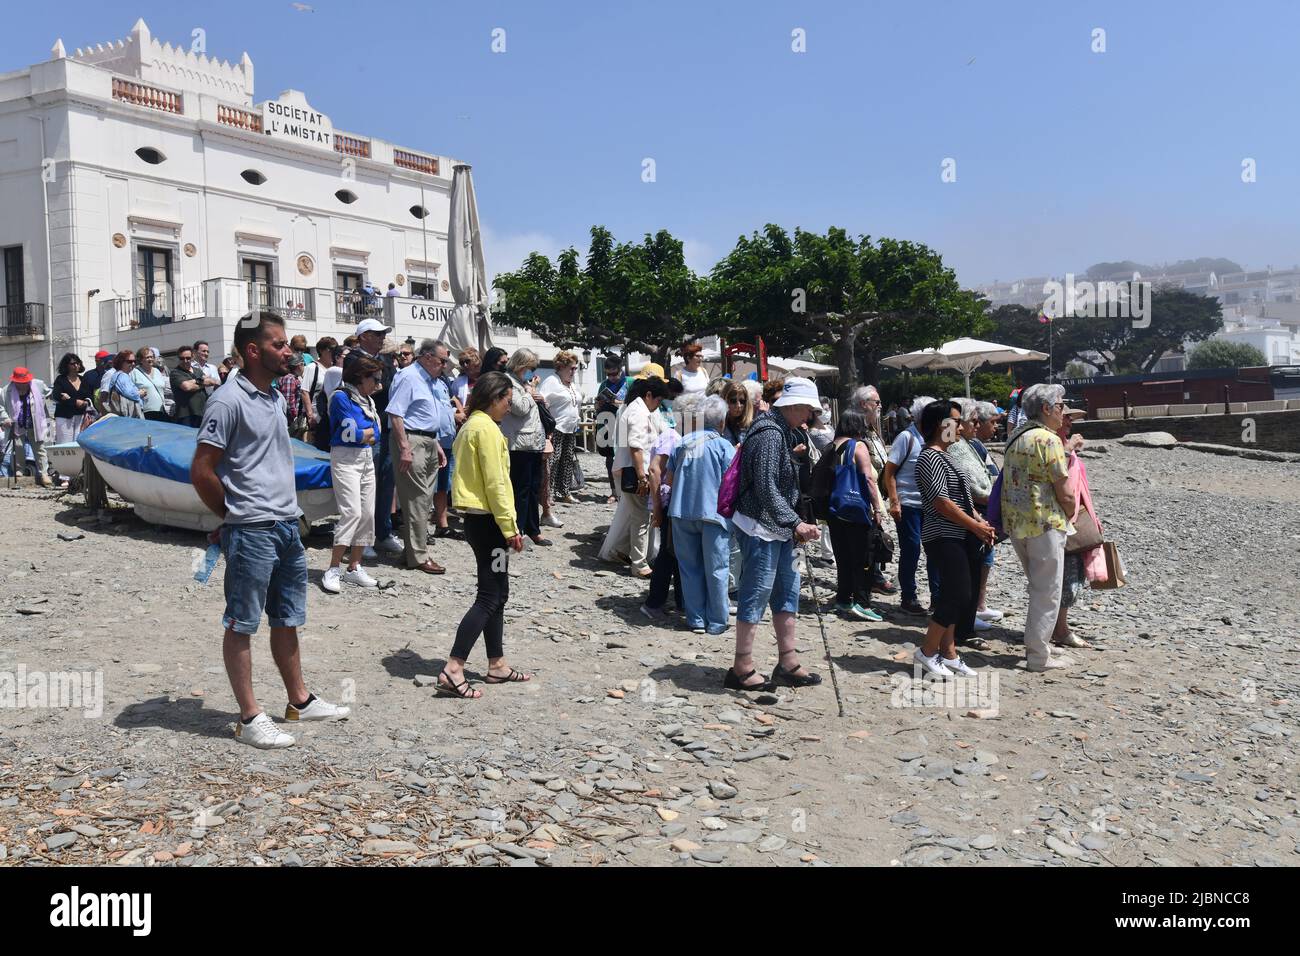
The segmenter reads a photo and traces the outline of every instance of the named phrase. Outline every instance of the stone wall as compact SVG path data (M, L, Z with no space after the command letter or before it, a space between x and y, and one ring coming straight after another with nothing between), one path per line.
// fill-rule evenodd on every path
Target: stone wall
M1076 423L1072 430L1089 439L1109 439L1140 432L1168 432L1183 442L1196 442L1254 448L1282 452L1300 452L1300 410L1169 417L1157 417L1111 421L1089 420Z

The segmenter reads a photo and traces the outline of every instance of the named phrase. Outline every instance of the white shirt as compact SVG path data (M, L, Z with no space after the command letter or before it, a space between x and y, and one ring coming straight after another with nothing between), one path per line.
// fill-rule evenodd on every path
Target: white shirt
M557 375L546 378L541 388L541 394L547 401L548 408L555 419L557 431L564 434L570 434L576 431L579 423L579 410L582 400L582 395L576 385L571 384L566 386Z
M688 394L706 391L710 381L708 373L701 367L698 371L692 372L682 369L679 376L684 388L683 394Z
M639 398L623 406L616 422L616 450L612 465L614 471L633 466L632 449L640 449L643 453L643 461L648 473L648 458L657 438L666 426L661 416L647 407L643 399Z
M770 542L782 542L791 540L793 532L789 529L781 529L777 531L772 531L753 518L748 516L737 510L731 520L734 527L749 536Z
M222 383L217 366L209 363L201 366L202 374L204 378L210 378L218 382L218 386L207 386L206 389L210 396ZM197 362L192 364L198 364Z

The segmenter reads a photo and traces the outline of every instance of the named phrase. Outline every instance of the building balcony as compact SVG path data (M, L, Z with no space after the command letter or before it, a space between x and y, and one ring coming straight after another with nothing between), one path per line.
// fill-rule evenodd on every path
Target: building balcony
M46 333L47 311L46 305L41 303L20 303L11 305L0 305L0 342L7 344L23 344L41 342L45 340Z

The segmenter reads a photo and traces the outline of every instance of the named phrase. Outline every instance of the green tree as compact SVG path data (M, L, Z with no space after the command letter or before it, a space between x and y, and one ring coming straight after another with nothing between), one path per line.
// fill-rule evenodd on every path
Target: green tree
M1269 365L1265 354L1257 348L1246 343L1237 343L1220 340L1209 340L1200 345L1190 353L1187 364L1188 369L1207 369L1257 367Z
M1121 367L1149 373L1165 352L1182 350L1184 343L1203 341L1222 329L1221 305L1217 299L1173 288L1156 288L1150 295L1148 312L1145 321L1126 316L1076 315L1057 318L1051 324L1039 322L1037 312L1018 306L1003 306L992 313L993 334L999 342L1052 354L1054 375L1060 376L1069 362L1076 360L1091 363L1104 375L1120 374ZM1026 380L1030 378L1031 367L1025 366Z
M887 238L851 237L843 228L833 227L824 235L796 229L793 237L780 227L769 223L762 232L740 237L733 251L715 266L710 278L711 330L727 336L762 335L771 353L789 355L824 345L840 371L840 387L845 396L863 380L874 380L881 357L939 344L948 339L978 333L984 326L984 309L977 295L960 289L954 273L943 265L940 255L920 244Z
M554 265L542 254L532 252L517 272L499 274L494 284L502 296L495 320L526 329L557 345L644 351L666 366L671 350L697 336L702 314L703 281L685 265L682 243L665 231L646 236L641 243L617 243L604 226L594 226L585 266L580 266L578 252L572 247L561 252Z

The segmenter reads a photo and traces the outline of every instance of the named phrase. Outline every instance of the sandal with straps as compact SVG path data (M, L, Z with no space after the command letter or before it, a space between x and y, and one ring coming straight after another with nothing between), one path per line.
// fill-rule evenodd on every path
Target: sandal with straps
M520 682L526 682L531 678L511 668L509 674L504 676L493 675L489 671L484 678L484 682L490 684L500 684Z
M728 668L723 684L724 688L749 692L767 691L771 689L770 683L765 680L760 683L751 685L744 683L757 675L756 670L751 669L748 673L742 676L736 675L734 668Z
M467 680L458 683L443 669L440 674L440 678L445 677L450 684L444 685L440 680L436 687L436 696L450 696L462 699L478 699L482 695L475 692Z

